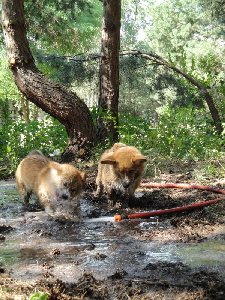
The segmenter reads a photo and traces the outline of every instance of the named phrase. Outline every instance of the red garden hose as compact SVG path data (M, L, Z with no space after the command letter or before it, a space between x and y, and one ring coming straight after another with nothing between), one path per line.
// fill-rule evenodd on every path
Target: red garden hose
M155 211L139 213L124 216L122 215L115 215L114 218L115 221L125 219L143 218L147 218L155 216L160 216L165 214L169 214L178 212L182 212L211 205L212 204L225 199L225 198L220 198L212 200L211 200L204 202L190 205L186 206L169 209ZM216 193L225 194L225 190L219 188L207 186L199 185L184 184L168 183L142 183L141 182L140 187L155 188L181 188L198 189L210 191L212 191Z
M225 194L225 189L222 189L214 187L201 185L186 184L180 183L181 184L177 183L140 183L140 187L157 188L174 188L199 189L203 190L212 191L218 193Z

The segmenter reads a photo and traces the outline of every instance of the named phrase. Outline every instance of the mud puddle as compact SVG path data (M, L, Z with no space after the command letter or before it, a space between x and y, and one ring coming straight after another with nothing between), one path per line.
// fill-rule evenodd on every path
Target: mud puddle
M190 266L196 266L201 267L224 274L225 266L224 258L225 250L225 241L220 239L189 243L183 243L177 238L172 238L175 229L166 218L160 220L153 218L146 220L123 220L119 222L113 222L113 211L110 216L109 212L103 209L99 213L99 217L89 218L87 217L98 208L93 203L89 203L85 198L81 199L81 207L83 211L83 219L79 221L53 219L41 211L35 212L27 212L23 210L14 182L0 182L0 203L1 207L0 224L1 233L5 238L0 243L0 263L5 269L9 270L12 277L25 281L30 282L45 278L56 278L65 282L74 282L85 273L91 272L96 279L101 280L115 276L133 278L147 278L156 265L164 263L177 265L181 263Z
M78 279L84 272L92 272L95 278L101 280L118 272L134 276L144 276L142 269L149 263L155 263L159 261L172 262L177 262L179 258L176 254L177 244L169 245L158 242L148 242L132 238L132 231L137 232L142 224L148 222L134 221L123 221L119 224L108 222L82 222L63 225L48 221L44 223L39 222L38 227L29 221L31 213L24 215L24 221L21 217L7 223L15 229L6 235L6 240L1 242L0 251L0 261L10 272L13 277L22 279L28 281L34 281L46 277L54 277L64 281L71 282ZM157 225L150 222L149 227ZM35 212L31 214L35 217Z

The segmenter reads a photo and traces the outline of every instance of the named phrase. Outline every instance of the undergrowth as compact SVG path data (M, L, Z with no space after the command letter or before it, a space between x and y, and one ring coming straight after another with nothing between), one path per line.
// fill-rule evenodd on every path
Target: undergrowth
M223 160L225 158L224 143L224 134L220 138L216 133L210 117L204 110L196 109L192 107L180 108L175 110L168 107L159 114L159 118L155 120L149 116L149 118L144 118L127 114L120 114L118 127L120 142L130 145L136 146L148 159L145 175L155 177L159 169L169 167L170 162L176 163L178 160L182 162L193 161L207 161L206 165L202 171L195 173L196 177L203 179L208 177L220 175L224 173ZM67 144L68 140L65 128L55 119L48 117L41 121L32 121L28 124L22 121L7 120L0 129L0 165L2 169L7 163L7 170L0 175L13 174L20 160L32 149L40 149L45 155L55 157L55 155L61 155ZM93 151L92 161L97 162L103 150L99 145Z

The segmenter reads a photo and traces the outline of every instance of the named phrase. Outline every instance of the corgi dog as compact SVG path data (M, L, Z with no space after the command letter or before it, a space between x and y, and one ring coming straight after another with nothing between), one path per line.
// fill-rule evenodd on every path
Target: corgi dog
M75 213L78 211L79 205L78 197L82 191L84 187L86 179L86 173L80 171L71 165L67 164L60 164L49 159L43 155L41 151L37 150L33 150L19 164L15 174L17 187L24 204L28 204L31 194L35 194L47 213L50 213L63 210L65 207L74 208Z
M98 172L96 180L97 187L96 196L101 197L103 193L107 194L110 207L111 206L115 206L116 203L122 201L121 204L126 207L129 201L132 197L136 189L139 185L141 180L145 165L146 159L136 147L130 146L120 143L115 143L112 148L105 151L102 155L98 164Z

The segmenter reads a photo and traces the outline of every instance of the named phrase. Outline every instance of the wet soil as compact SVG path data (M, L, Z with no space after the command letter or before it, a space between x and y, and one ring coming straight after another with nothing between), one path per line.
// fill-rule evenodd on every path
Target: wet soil
M138 189L133 200L128 209L111 208L107 206L106 198L101 200L94 197L94 181L97 169L87 169L88 179L86 188L81 198L81 218L77 220L47 216L39 205L34 202L26 209L22 206L13 180L0 181L0 299L29 299L31 295L38 291L42 291L49 295L48 299L86 299L140 300L155 299L225 299L225 200L208 207L178 214L167 215L145 219L122 220L116 223L112 217L116 214L122 214L126 215L137 212L165 209L192 204L218 198L218 194L206 191L186 189ZM192 180L191 171L184 174L175 171L162 174L154 178L145 178L142 182L172 182L201 184ZM223 188L223 183L218 181L214 184Z

